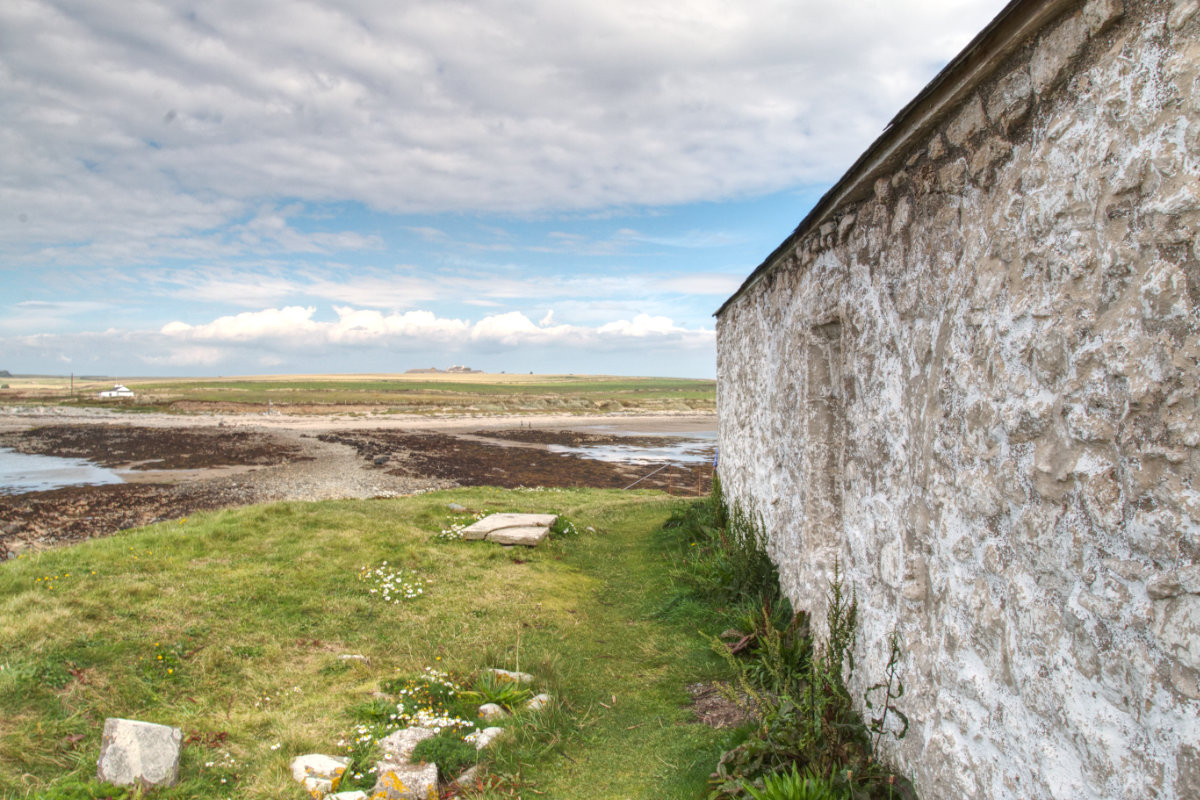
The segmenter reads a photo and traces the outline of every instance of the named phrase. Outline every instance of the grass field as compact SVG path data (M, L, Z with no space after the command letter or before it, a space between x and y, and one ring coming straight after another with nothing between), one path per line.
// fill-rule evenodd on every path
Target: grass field
M430 414L463 413L593 413L617 411L714 411L716 382L708 380L604 376L478 374L403 374L395 375L258 376L205 379L131 379L121 381L138 395L134 400L99 401L96 393L111 387L113 380L75 379L73 396L69 378L19 377L3 380L10 387L0 391L0 403L45 403L110 406L115 408L188 412L209 410L260 411L269 403L283 412L308 413L359 411Z
M114 716L171 724L185 731L181 784L157 798L304 798L306 793L289 777L288 762L303 752L334 753L362 719L362 707L386 681L436 668L466 682L490 666L530 671L555 700L546 712L512 718L512 735L494 752L492 770L503 782L477 797L616 798L697 798L729 735L694 722L684 687L726 673L701 632L717 633L723 623L707 608L675 591L660 527L677 502L660 494L573 490L470 489L391 500L292 503L224 511L120 534L0 564L0 766L0 798L90 797L104 718ZM554 538L533 551L438 537L454 519L446 506L455 501L474 511L559 511L579 532ZM419 596L385 603L365 568L400 573ZM347 653L365 656L369 661L338 659Z

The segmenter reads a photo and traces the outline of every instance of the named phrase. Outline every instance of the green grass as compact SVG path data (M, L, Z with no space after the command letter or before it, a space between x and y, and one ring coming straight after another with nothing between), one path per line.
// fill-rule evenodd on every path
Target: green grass
M469 681L488 665L529 671L556 700L549 710L523 719L510 740L495 751L493 773L550 798L697 798L729 736L692 721L685 685L727 673L701 633L721 625L702 604L679 602L657 531L676 502L656 493L471 489L394 500L294 503L232 510L166 523L0 565L0 783L0 797L74 796L65 787L87 785L94 774L103 720L112 715L179 726L185 735L181 786L154 794L162 798L305 798L287 770L291 757L308 752L336 753L336 744L355 724L351 711L387 680L436 667ZM580 532L528 550L435 538L450 517L449 502L487 511L553 511L568 515ZM384 563L411 572L424 583L419 598L385 605L358 576L361 568ZM369 662L338 660L340 654L363 654ZM501 787L481 797L512 797Z
M441 378L412 375L382 376L283 376L275 378L184 379L172 380L128 380L124 383L138 394L134 400L100 401L94 393L105 384L78 386L76 398L70 398L63 380L26 381L27 385L0 397L0 402L45 402L135 410L203 410L204 405L243 405L254 411L270 402L287 411L288 406L353 407L379 412L430 414L459 413L593 413L625 410L629 411L688 410L707 412L715 410L715 382L710 380L600 376L479 374Z

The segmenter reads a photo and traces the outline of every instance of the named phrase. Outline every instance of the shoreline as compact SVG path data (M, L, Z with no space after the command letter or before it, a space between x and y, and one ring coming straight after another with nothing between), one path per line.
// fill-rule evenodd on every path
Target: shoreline
M39 406L19 409L0 408L0 432L20 431L44 425L120 425L156 428L255 428L275 430L337 432L369 429L453 432L484 428L502 430L519 428L618 431L640 434L682 434L717 430L717 414L696 412L616 412L592 414L462 415L428 416L407 414L365 413L361 415L335 414L291 414L281 413L238 414L225 412L182 414L121 412L105 409L77 409L54 406Z
M475 485L622 488L632 485L692 496L708 491L712 468L705 464L673 464L670 458L650 464L612 463L552 450L548 445L578 443L623 444L625 439L685 437L716 432L716 415L679 412L597 414L481 415L430 418L416 415L286 415L122 413L101 409L63 409L54 407L0 411L0 437L9 442L25 442L17 451L82 458L114 470L125 483L68 487L0 496L0 561L19 553L87 539L208 510L271 502L383 498Z

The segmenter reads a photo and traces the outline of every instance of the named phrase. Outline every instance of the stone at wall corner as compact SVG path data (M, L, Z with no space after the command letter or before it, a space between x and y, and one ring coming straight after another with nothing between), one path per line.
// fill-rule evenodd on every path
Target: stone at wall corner
M877 179L874 184L874 193L876 200L882 203L886 202L890 196L890 180L885 176Z
M928 150L928 155L931 160L938 160L945 154L946 148L944 140L940 133L935 132L929 145Z
M1012 148L1009 142L996 135L985 140L974 152L971 157L969 169L973 177L977 177L985 170L1010 153Z
M1034 92L1041 96L1055 86L1064 74L1067 67L1087 41L1088 31L1081 14L1077 13L1064 20L1038 42L1032 58L1030 73Z
M1123 580L1133 582L1147 580L1150 575L1150 568L1141 562L1133 559L1121 559L1111 558L1102 561L1102 565L1110 572Z
M1177 570L1177 576L1185 592L1193 594L1200 594L1200 565L1188 565Z
M1196 671L1184 668L1178 664L1171 664L1171 687L1181 695L1192 700L1200 699L1200 678ZM1189 797L1193 795L1180 795Z
M946 127L945 134L950 143L956 146L962 146L968 139L987 125L987 119L982 102L978 94L973 94L964 104L957 117Z
M929 590L928 572L923 563L916 567L911 567L902 584L901 593L909 602L920 603L927 601Z
M1172 31L1177 30L1187 23L1200 9L1200 0L1176 0L1174 7L1168 15L1168 26Z
M848 234L855 224L856 216L852 212L843 216L838 225L838 235L839 241L844 241Z
M1170 573L1160 573L1151 577L1146 583L1147 594L1152 600L1164 600L1184 594L1184 589L1177 576Z
M1183 594L1163 601L1161 611L1156 611L1156 619L1154 631L1159 642L1167 652L1173 656L1174 666L1182 668L1193 674L1200 670L1200 596Z
M1175 791L1177 797L1200 797L1200 749L1189 745L1183 745L1175 756L1176 772Z
M986 110L988 117L1007 130L1024 118L1029 110L1032 85L1028 67L1020 66L998 81L988 100Z
M950 193L959 191L965 184L967 165L965 159L959 158L942 167L937 174L937 186L940 191Z
M1089 35L1094 36L1101 32L1124 14L1124 0L1090 0L1083 9L1083 20L1088 30Z

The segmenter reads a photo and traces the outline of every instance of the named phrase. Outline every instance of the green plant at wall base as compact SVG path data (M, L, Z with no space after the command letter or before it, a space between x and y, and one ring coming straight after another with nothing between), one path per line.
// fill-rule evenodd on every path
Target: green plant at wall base
M857 622L857 606L852 593L846 594L839 567L837 563L827 593L827 625L830 637L821 649L814 648L809 637L785 647L787 628L781 629L768 616L758 635L763 644L755 658L745 661L735 658L730 648L725 648L741 692L752 699L760 717L760 729L744 743L724 754L712 779L715 786L710 798L737 797L744 793L745 780L800 766L820 777L831 778L848 769L851 775L864 773L870 758L868 731L854 712L845 685L853 668L852 650Z
M717 598L732 626L719 637L710 637L710 645L726 662L734 677L728 698L741 702L757 718L756 728L722 756L710 778L710 800L741 798L787 798L794 789L847 800L916 800L910 783L888 772L874 757L879 736L856 714L848 688L855 670L854 650L858 620L857 599L853 590L847 587L837 561L826 592L825 640L813 643L807 613L795 613L780 589L778 572L768 556L762 523L736 507L725 509L718 482L711 497L680 509L664 527L675 557L674 577L696 597ZM888 710L880 726L901 718L895 703L900 688L896 676L902 646L897 638L893 662L884 683L875 689L873 698L877 703L881 692ZM806 785L800 776L814 779Z
M761 788L745 781L743 787L746 793L754 800L851 800L851 794L844 788L835 786L833 782L820 777L807 770L801 775L793 763L791 770L779 772L768 775L763 779Z
M804 613L793 613L790 602L781 597L773 606L769 600L741 617L732 629L727 630L721 637L729 655L738 656L748 681L768 693L777 694L800 691L803 687L801 679L806 672L812 652L808 615ZM725 655L726 651L716 645L717 653Z
M889 638L890 655L885 671L887 680L872 685L864 693L864 700L868 713L873 714L867 724L873 736L872 747L872 756L877 758L879 743L885 734L893 735L897 740L905 738L909 725L908 718L894 703L904 695L904 687L897 674L902 653L900 634L894 629ZM887 721L889 714L893 715L900 720L902 726L899 731L887 729ZM875 706L871 699L872 695L882 692L883 696L877 715L874 715Z
M853 651L857 627L857 595L852 591L850 597L846 597L844 583L840 571L840 562L835 559L833 579L828 583L826 620L828 632L828 641L825 658L829 670L835 675L835 679L844 686L842 678L844 670L846 679L854 672L854 660Z
M730 512L724 505L719 482L715 479L713 492L708 499L689 504L675 514L665 527L669 530L687 535L688 541L682 564L676 575L707 599L737 606L754 607L766 602L775 606L781 598L777 571L765 548L766 539L761 521L757 521L736 506Z

